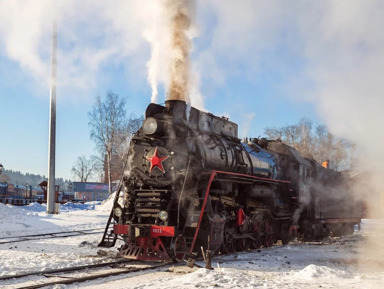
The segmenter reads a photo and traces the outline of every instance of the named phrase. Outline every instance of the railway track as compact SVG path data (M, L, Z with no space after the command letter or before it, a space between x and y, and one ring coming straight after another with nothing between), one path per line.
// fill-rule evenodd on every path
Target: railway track
M81 266L58 269L47 270L43 272L42 271L25 273L24 274L4 276L0 277L0 288L9 289L26 289L39 288L56 285L65 285L93 280L101 278L105 278L122 274L128 274L128 278L130 273L153 270L162 267L170 266L170 263L145 264L134 262L131 260L124 259L119 261Z
M38 240L56 238L63 238L82 235L99 234L104 232L104 228L96 228L92 229L80 230L72 231L54 232L48 233L36 234L20 236L0 237L0 245L5 244L21 242L34 240Z

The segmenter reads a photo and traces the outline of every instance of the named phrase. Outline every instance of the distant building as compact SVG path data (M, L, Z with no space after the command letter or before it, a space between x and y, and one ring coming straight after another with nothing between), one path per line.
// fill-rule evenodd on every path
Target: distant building
M106 183L83 182L82 182L75 182L73 183L74 187L74 197L76 200L89 201L102 201L108 198L109 197L109 193L108 184Z
M5 198L7 194L7 190L8 184L6 183L0 183L0 198Z
M41 188L32 186L27 184L25 185L12 184L4 183L0 183L0 203L16 205L27 205L32 202L37 201L40 196L40 201L42 202L43 191Z

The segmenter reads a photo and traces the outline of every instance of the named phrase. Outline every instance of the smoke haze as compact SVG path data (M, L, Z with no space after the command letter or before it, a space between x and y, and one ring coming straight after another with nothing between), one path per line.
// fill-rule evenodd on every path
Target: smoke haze
M19 64L26 72L33 76L40 85L46 89L49 85L50 48L52 20L54 11L60 11L57 16L58 32L58 87L62 89L72 90L76 92L72 99L78 101L79 97L93 99L95 93L90 93L96 88L98 83L105 81L108 76L101 74L101 70L107 65L112 64L123 67L126 74L127 82L131 86L144 85L147 72L144 65L148 60L149 44L143 36L143 31L149 28L152 23L148 19L154 18L155 13L154 9L143 9L143 7L151 7L153 1L147 0L132 0L128 1L118 0L112 2L104 0L66 1L30 0L22 1L2 0L0 4L0 52ZM62 96L68 100L69 96L62 92Z
M384 2L379 0L267 1L244 0L240 2L233 0L220 1L214 0L185 1L177 0L86 0L82 1L68 0L27 0L23 1L1 0L0 5L0 52L19 65L45 87L49 86L50 35L53 11L60 11L58 17L58 86L90 92L105 76L100 73L105 64L122 65L129 85L145 86L147 80L152 88L152 102L159 102L159 87L165 90L169 99L190 99L192 105L198 108L203 107L203 100L199 89L200 83L207 86L214 92L219 91L232 79L240 79L260 87L266 84L262 82L264 75L273 75L275 91L295 102L309 102L315 105L318 113L334 135L348 139L356 144L362 170L369 169L372 180L369 187L363 185L357 193L368 201L371 216L383 214L384 209L384 131L382 127L384 120L384 82L382 78L384 67ZM253 112L263 110L256 94L250 106L244 109L244 122L253 118ZM200 33L200 47L193 51L191 41ZM240 95L233 95L232 102L246 102ZM372 241L374 255L382 245ZM86 93L88 97L93 98L94 94ZM273 101L273 96L269 95L268 101ZM218 114L214 107L211 112ZM197 31L196 22L201 30Z
M233 0L221 1L213 0L195 1L147 0L111 1L102 0L68 1L28 0L24 1L2 0L0 4L0 52L17 63L45 87L49 87L50 36L53 11L60 11L58 17L58 86L85 91L93 88L106 77L100 73L105 64L111 63L123 66L128 85L144 87L147 80L152 88L152 102L159 102L159 92L161 88L170 99L190 99L192 105L198 108L203 107L203 99L199 90L200 84L208 85L214 93L230 80L240 78L259 86L263 75L273 73L276 80L273 85L276 91L296 102L309 102L315 104L318 113L334 135L346 138L357 144L357 150L364 166L370 168L378 183L373 190L382 193L369 199L378 204L377 211L383 211L383 183L379 180L384 172L384 130L380 127L384 120L384 115L381 110L384 105L384 82L380 79L384 68L384 36L380 28L384 26L384 3L377 0L348 0L312 2L304 1L261 1L245 0L240 4ZM251 105L243 110L244 119L261 109L257 94ZM240 95L235 95L232 102L246 102ZM194 50L191 41L199 34ZM94 93L85 93L88 97L93 98Z
M384 69L384 34L380 31L384 24L384 2L375 0L361 1L288 1L242 1L242 5L237 5L235 1L213 1L206 1L205 8L217 15L217 25L212 37L211 45L198 61L211 64L205 67L204 72L219 87L226 81L242 73L244 78L253 78L255 82L265 74L271 71L277 75L280 81L276 84L292 101L313 103L316 107L319 115L334 135L345 138L356 144L359 158L359 170L368 172L363 177L370 177L369 185L361 185L356 192L357 197L367 202L369 216L383 216L384 206L384 183L382 179L384 172L384 131L381 127L384 122L384 114L382 110L384 106L384 83L381 79ZM362 266L366 265L365 260L384 258L383 245L379 242L383 229L383 222L378 222L372 237L362 244L360 258ZM288 67L297 67L293 73Z
M384 104L384 82L380 80L384 69L384 36L378 27L383 27L384 2L371 0L367 1L324 1L318 2L292 1L288 2L282 1L267 2L246 0L239 5L234 1L216 1L212 0L200 4L217 16L215 29L212 35L211 45L199 56L198 61L209 65L204 66L202 79L207 75L219 87L229 79L241 74L245 78L254 78L255 83L265 73L272 71L277 74L280 80L275 86L284 90L284 94L296 102L304 101L314 103L320 116L334 135L348 139L357 145L357 151L365 168L369 168L377 176L384 174L384 132L381 128L384 118L382 111ZM374 187L376 192L384 193L383 184L378 184ZM293 75L288 68L290 66L298 67ZM368 198L377 203L380 198L376 193L375 197ZM381 195L381 212L383 209L383 199Z

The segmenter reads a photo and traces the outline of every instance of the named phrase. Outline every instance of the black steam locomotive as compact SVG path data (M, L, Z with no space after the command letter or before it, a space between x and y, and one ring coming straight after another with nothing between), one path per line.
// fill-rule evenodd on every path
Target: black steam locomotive
M201 247L216 252L232 252L270 246L279 240L284 244L296 236L306 240L317 240L332 235L337 236L353 233L354 226L361 221L360 207L349 192L350 181L349 176L323 167L309 157L305 157L293 148L279 141L254 138L245 143L238 140L238 125L230 121L196 109L187 107L184 101L170 100L163 106L152 103L147 107L144 123L131 140L129 158L129 173L123 178L100 246L113 247L118 237L125 241L119 252L122 257L143 260L178 261L200 252Z

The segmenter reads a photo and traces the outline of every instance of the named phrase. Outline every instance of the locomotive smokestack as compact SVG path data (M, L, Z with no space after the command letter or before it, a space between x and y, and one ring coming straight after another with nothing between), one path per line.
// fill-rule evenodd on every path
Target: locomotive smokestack
M169 100L165 101L166 112L174 116L174 119L179 122L185 121L187 119L186 116L186 110L187 106L185 101L179 100Z

